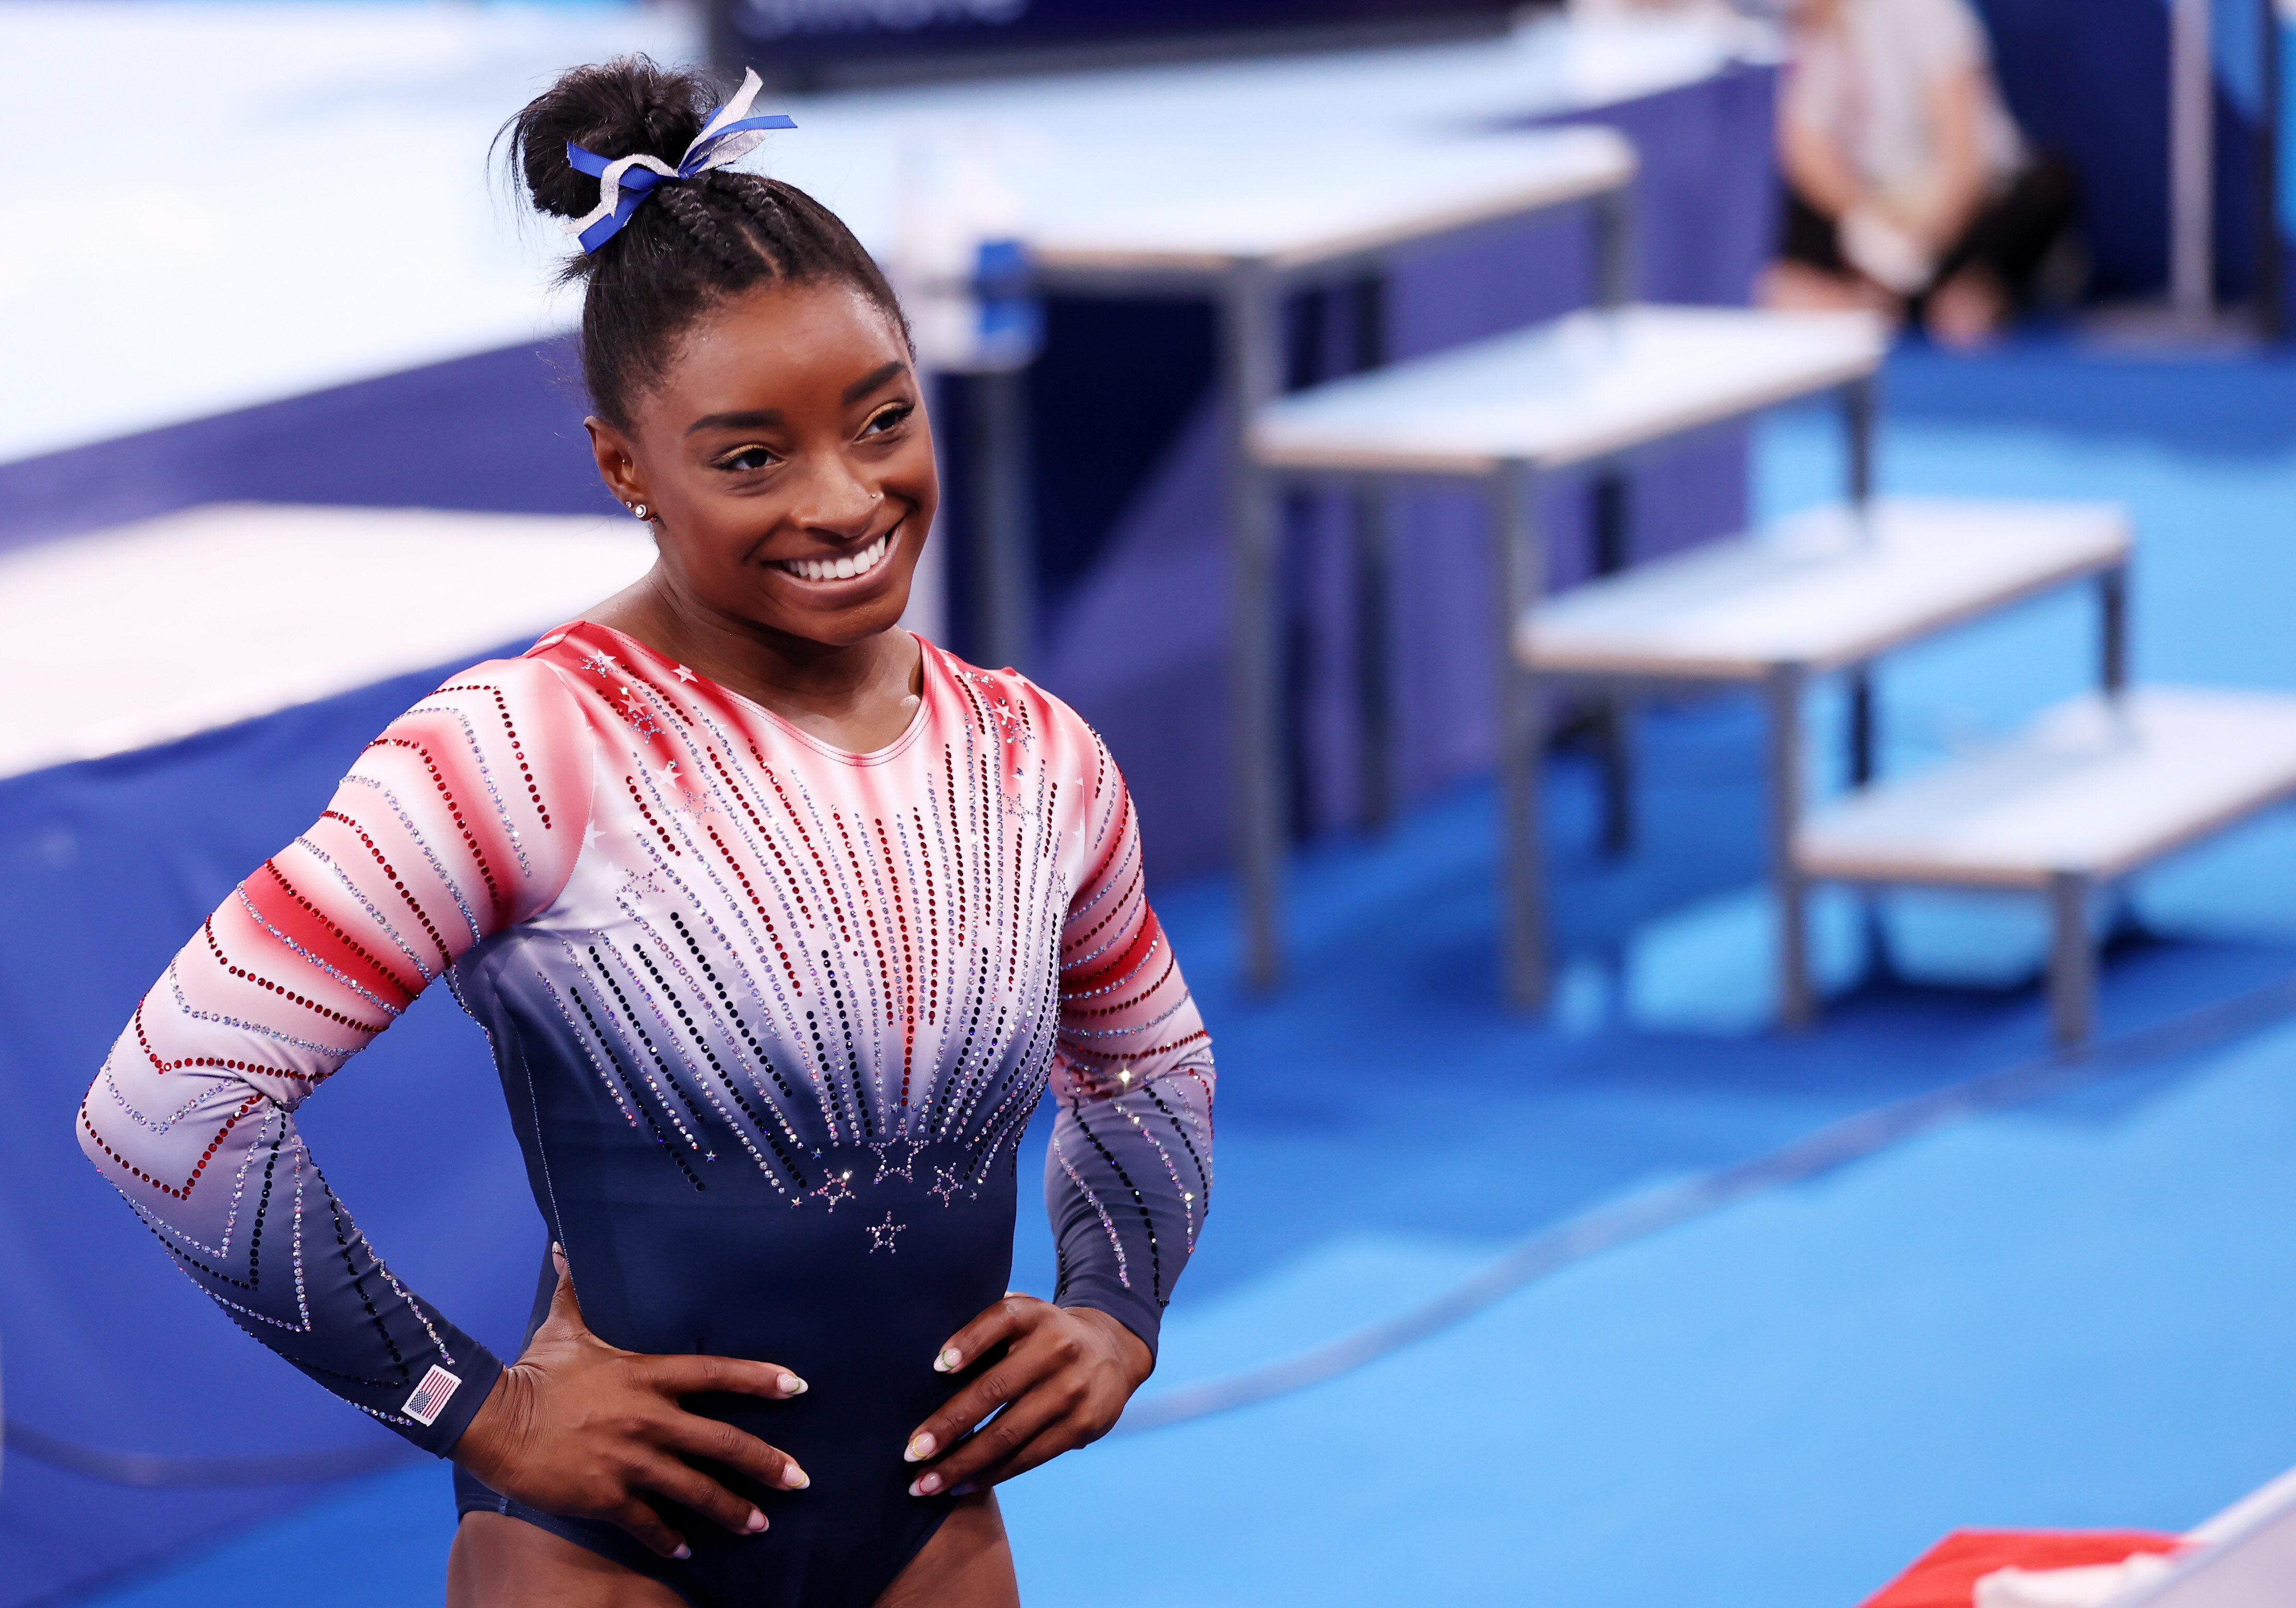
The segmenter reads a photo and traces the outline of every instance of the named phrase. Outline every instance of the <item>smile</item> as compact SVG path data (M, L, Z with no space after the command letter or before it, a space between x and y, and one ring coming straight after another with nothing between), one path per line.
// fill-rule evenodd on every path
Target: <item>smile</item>
M824 582L853 578L867 575L882 565L891 553L896 534L900 527L896 526L863 548L832 558L796 558L770 561L776 568L807 581Z

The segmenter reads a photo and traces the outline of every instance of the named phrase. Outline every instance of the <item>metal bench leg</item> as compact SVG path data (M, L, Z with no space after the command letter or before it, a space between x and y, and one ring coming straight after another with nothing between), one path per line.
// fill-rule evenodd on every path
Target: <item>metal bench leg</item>
M1869 377L1849 382L1842 388L1847 451L1847 489L1852 507L1863 526L1868 517L1874 488L1874 438L1877 406L1877 381Z
M1623 692L1614 688L1597 689L1591 713L1602 792L1601 848L1607 857L1621 857L1631 847L1635 834L1628 706ZM1593 570L1597 577L1614 574L1628 567L1632 556L1631 488L1625 468L1614 465L1599 473L1592 485Z
M1848 767L1851 788L1862 792L1877 778L1879 745L1878 707L1874 667L1868 663L1855 666L1849 674L1849 711ZM1895 975L1880 890L1867 886L1858 891L1861 922L1866 942L1866 972L1870 980L1886 980Z
M1600 307L1617 309L1633 299L1634 218L1631 189L1621 189L1605 193L1593 201L1595 236L1596 278L1595 300Z
M1801 802L1800 710L1803 676L1798 666L1776 666L1767 678L1770 796L1770 856L1776 921L1779 1013L1782 1026L1793 1030L1808 1026L1816 1017L1816 998L1808 965L1807 888L1795 857L1794 843Z
M1623 692L1607 688L1598 693L1593 713L1601 783L1602 807L1601 848L1607 857L1620 858L1631 849L1635 836L1632 734L1629 701Z
M1286 817L1282 736L1283 714L1275 578L1280 533L1272 479L1250 458L1245 439L1252 414L1276 390L1277 332L1273 292L1256 275L1242 274L1231 280L1222 309L1223 373L1232 415L1227 512L1233 569L1232 712L1237 808L1237 850L1243 923L1243 958L1247 983L1262 991L1277 986L1283 973L1283 885Z
M2095 1029L2098 960L2087 923L2092 879L2081 873L2058 872L2052 874L2048 887L2052 929L2049 988L2054 1041L2062 1048L2077 1047L2089 1038Z
M1033 636L1035 564L1028 505L1029 439L1025 369L980 373L971 380L974 532L972 544L973 651L986 666L1026 668L1029 662Z
M1392 822L1396 808L1391 648L1391 505L1387 487L1376 481L1358 487L1353 500L1356 686L1359 749L1358 810L1361 825L1368 831L1382 831Z
M2116 698L2126 690L2128 673L2128 571L2125 564L2102 572L2098 577L2100 641L2099 681L2102 691L2110 698Z
M1507 1002L1521 1009L1538 1009L1546 1003L1549 987L1539 798L1543 746L1538 681L1513 649L1522 611L1544 583L1545 565L1537 508L1538 478L1526 465L1503 465L1490 483L1497 673L1497 750L1502 838L1502 984Z

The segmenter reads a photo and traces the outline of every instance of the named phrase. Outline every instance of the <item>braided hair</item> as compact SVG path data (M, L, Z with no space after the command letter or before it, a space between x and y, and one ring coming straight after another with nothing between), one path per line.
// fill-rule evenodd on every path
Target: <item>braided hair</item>
M619 428L629 428L629 403L660 380L678 337L700 317L734 295L767 283L845 282L886 312L907 338L907 322L884 275L842 221L792 185L755 175L717 168L687 181L662 185L596 252L574 254L562 271L562 279L585 281L581 345L584 376L598 414ZM709 117L716 97L700 74L666 70L641 54L570 70L510 120L497 137L537 209L571 219L587 214L600 201L600 180L571 167L565 154L569 141L610 160L643 152L675 166Z

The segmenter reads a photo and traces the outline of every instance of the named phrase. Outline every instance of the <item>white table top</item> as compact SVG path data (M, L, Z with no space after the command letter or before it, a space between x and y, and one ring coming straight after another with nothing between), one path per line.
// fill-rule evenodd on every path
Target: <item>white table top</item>
M0 58L44 64L0 96L0 138L19 168L0 250L0 370L43 379L0 392L0 460L12 459L533 339L570 326L574 302L549 283L566 242L490 184L484 159L495 129L561 67L637 50L683 62L701 47L693 12L669 6L179 1L17 0L0 4ZM776 99L800 127L772 138L742 165L799 183L840 212L873 252L890 254L902 227L899 176L906 154L977 137L996 148L1022 235L1106 247L1113 207L1138 205L1144 232L1178 231L1198 211L1215 254L1259 226L1249 214L1314 170L1301 227L1344 234L1360 226L1335 203L1331 174L1450 140L1486 147L1495 174L1536 142L1485 133L1498 119L1592 108L1697 81L1723 68L1745 41L1727 29L1668 18L1621 25L1548 17L1505 37L1408 48L1215 62ZM158 114L90 115L90 86L198 85Z
M1292 394L1266 406L1250 427L1252 451L1266 464L1302 469L1481 476L1511 461L1547 471L1607 456L1871 375L1886 355L1886 331L1879 320L1860 313L1784 313L1750 309L1639 305L1614 310L1592 310Z
M1808 509L1763 532L1653 561L1561 593L1526 613L1515 645L1526 663L1543 672L1713 680L1758 680L1779 665L1822 671L1842 668L2127 559L2133 539L2127 514L2116 505L1890 497L1875 500L1863 522L1846 505Z
M2116 705L2093 693L2046 710L2020 735L1999 747L1839 800L1813 813L1796 832L1795 859L1807 874L1826 878L2000 887L2043 887L2054 871L2118 876L2296 791L2296 694L2151 686L2132 689Z
M38 697L24 701L0 727L0 776L167 741L484 652L571 618L635 580L651 566L653 546L635 521L223 504L0 556L0 634L27 662L52 668Z
M1178 151L1160 143L1135 147L1118 159L1062 174L1074 193L1038 197L1044 224L1032 242L1045 280L1057 288L1088 286L1098 281L1205 279L1249 263L1282 274L1622 189L1636 170L1631 143L1610 128L1576 127L1450 138L1332 139L1297 152L1278 173L1237 163L1234 151L1203 146Z

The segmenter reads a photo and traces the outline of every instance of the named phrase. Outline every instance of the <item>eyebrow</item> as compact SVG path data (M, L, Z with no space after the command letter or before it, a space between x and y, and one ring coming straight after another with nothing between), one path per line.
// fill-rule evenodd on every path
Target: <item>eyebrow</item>
M690 425L686 432L687 436L710 430L759 430L777 428L785 423L784 414L778 408L714 414L701 417Z
M848 387L842 394L841 402L849 406L861 399L907 369L908 365L905 361L896 359L879 367Z
M706 415L693 422L685 432L688 436L713 430L763 430L782 427L786 422L784 414L777 408L721 413ZM847 388L841 395L840 403L849 406L908 369L907 362L896 359L880 366Z

